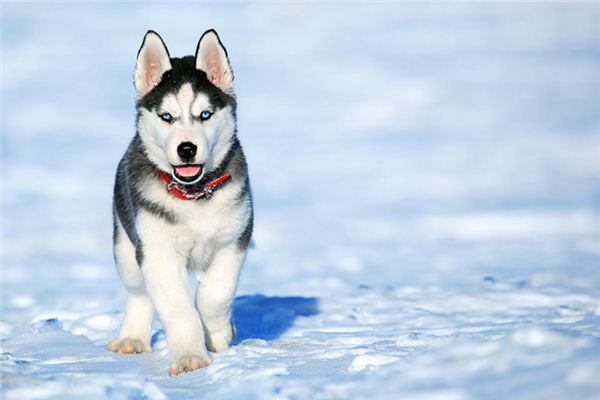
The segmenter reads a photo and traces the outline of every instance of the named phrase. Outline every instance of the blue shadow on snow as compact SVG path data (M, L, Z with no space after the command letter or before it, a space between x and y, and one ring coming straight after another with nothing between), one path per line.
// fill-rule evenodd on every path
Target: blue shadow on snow
M237 344L246 339L256 339L271 340L276 339L282 335L285 331L291 327L295 319L299 316L307 317L318 314L318 298L312 297L269 297L262 295L249 295L245 296L240 296L235 299L233 313L234 321L237 331L237 335L232 344Z

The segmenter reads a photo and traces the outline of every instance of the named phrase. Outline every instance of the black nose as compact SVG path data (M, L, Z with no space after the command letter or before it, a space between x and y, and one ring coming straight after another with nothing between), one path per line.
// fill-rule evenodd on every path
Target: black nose
M197 146L190 142L184 142L177 146L177 152L182 161L187 162L191 161L196 154L197 150Z

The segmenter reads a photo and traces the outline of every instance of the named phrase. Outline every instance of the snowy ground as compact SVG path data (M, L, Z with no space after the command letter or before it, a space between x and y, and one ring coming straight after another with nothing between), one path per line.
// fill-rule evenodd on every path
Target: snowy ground
M0 321L1 396L5 399L199 399L327 399L331 398L376 399L600 398L600 73L600 4L364 4L160 5L2 3L2 298ZM240 136L249 159L256 204L256 246L247 259L235 307L239 336L230 351L216 355L209 368L169 379L164 333L156 320L152 355L122 356L106 352L105 345L117 333L126 297L112 263L110 197L114 168L133 132L133 89L131 81L136 51L147 28L161 32L173 55L191 54L202 31L215 26L230 52L238 91Z

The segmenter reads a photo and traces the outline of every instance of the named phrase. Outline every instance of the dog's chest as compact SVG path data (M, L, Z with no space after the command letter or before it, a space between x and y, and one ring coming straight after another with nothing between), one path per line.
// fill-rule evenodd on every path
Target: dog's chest
M239 229L233 216L237 210L229 204L223 204L213 203L211 198L211 202L204 200L200 200L196 203L189 203L182 207L178 207L174 210L177 217L177 222L185 232L194 237L196 242L207 242L211 241L220 242L227 242L235 239L236 233Z
M169 193L164 186L158 185L152 188L153 195L175 218L175 230L182 241L190 243L193 247L211 245L218 247L236 241L242 233L249 216L249 207L246 201L240 201L239 195L241 188L238 182L233 181L228 183L222 188L217 190L210 199L188 200L181 200Z

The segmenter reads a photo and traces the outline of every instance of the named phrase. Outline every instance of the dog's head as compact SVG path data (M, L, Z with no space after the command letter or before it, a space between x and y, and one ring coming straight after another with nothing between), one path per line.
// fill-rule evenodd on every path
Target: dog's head
M214 29L204 32L198 43L195 56L189 56L181 58L170 58L167 48L159 35L152 31L147 32L137 56L137 63L134 78L135 87L138 94L138 107L137 128L150 160L160 169L172 175L179 183L190 184L198 182L205 172L216 168L227 152L230 141L235 132L235 97L232 86L233 75L226 51Z

